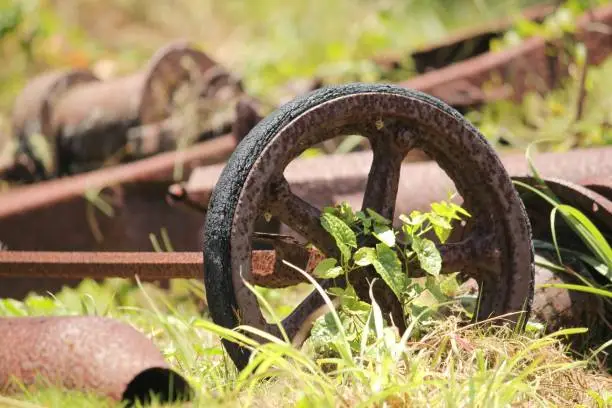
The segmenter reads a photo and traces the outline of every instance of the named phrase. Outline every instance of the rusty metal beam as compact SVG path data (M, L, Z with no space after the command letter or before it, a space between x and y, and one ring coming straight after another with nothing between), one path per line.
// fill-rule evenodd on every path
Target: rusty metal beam
M332 155L296 160L290 163L284 173L294 193L318 206L330 205L345 200L354 206L360 206L372 159L372 153L368 151L339 156ZM396 204L396 213L406 213L415 209L426 210L432 202L446 199L449 191L454 191L454 185L450 179L434 161L413 163L403 163L401 171L400 182ZM578 182L586 178L597 176L612 175L612 147L577 149L562 153L547 152L534 155L534 165L542 176L549 178L562 178L571 182ZM195 169L184 187L189 198L205 206L223 168L224 164L220 164ZM523 153L512 153L501 156L502 162L510 176L530 176L530 169Z
M563 52L560 47L540 37L533 37L524 41L519 45L500 52L488 52L428 73L423 74L399 84L433 95L456 107L463 107L477 105L487 101L510 98L520 101L527 91L545 92L557 86L560 79L567 75L567 64L555 55ZM578 19L577 26L576 40L584 43L588 51L589 65L598 65L612 53L612 6L606 5L586 13Z
M203 279L204 274L203 265L203 254L199 252L57 252L32 251L0 251L0 277L13 277L68 279L134 278L136 276L144 280L163 280L180 278L185 279ZM271 277L275 269L276 261L276 252L272 250L260 250L252 252L252 274L257 275L257 283L264 283L267 276ZM299 266L309 270L313 268L315 260L323 258L317 252L304 249L303 253L308 256ZM288 253L288 259L293 260L299 258Z
M175 166L182 166L188 175L190 168L223 161L228 157L236 146L236 142L232 133L215 139L197 144L186 150L163 153L158 155L131 163L98 170L87 173L12 189L8 192L0 195L0 219L39 208L52 205L76 197L83 197L88 190L114 186L129 182L161 180L171 180Z

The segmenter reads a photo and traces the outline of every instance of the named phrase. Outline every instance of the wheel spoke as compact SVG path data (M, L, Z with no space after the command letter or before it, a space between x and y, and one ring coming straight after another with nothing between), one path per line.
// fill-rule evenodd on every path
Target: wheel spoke
M473 267L481 268L486 265L491 266L500 259L501 252L496 244L495 238L493 234L478 236L473 235L459 242L440 245L438 249L442 258L443 269L447 271L456 270Z
M370 208L388 219L392 219L394 215L395 205L399 181L401 164L408 150L395 148L387 143L383 144L382 141L373 145L374 156L372 165L369 174L363 200L362 209Z
M308 295L293 311L290 315L283 319L282 325L289 339L299 347L308 336L313 323L322 314L326 312L326 308L321 308L326 304L323 298L316 289ZM340 277L335 279L327 279L319 282L320 286L325 290L334 287L345 287L346 283L344 277ZM276 324L267 324L265 330L280 338L282 336L278 327ZM335 296L328 294L333 303L335 300Z
M271 184L267 202L267 208L285 224L306 238L320 250L330 257L338 257L338 251L333 239L321 225L320 221L321 211L291 192L290 187L286 180L283 178Z

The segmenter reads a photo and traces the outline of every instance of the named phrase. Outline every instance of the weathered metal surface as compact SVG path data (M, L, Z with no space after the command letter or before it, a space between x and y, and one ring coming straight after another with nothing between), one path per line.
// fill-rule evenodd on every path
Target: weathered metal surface
M519 45L500 52L488 52L444 68L421 75L400 84L405 87L422 91L437 97L456 107L466 107L480 104L486 101L510 98L519 101L527 91L545 92L555 87L560 79L567 74L567 64L559 56L563 51L553 43L547 43L543 38L535 37L526 40ZM584 43L587 49L590 64L597 65L612 53L612 6L608 5L586 13L578 19L576 38Z
M612 327L608 326L612 315L612 308L606 303L602 297L595 294L566 289L561 287L547 287L541 285L550 285L569 284L584 285L574 274L593 281L593 277L585 265L578 259L565 254L564 261L567 271L553 271L542 266L536 266L536 284L533 307L533 319L545 325L548 334L562 329L576 327L585 327L589 329L587 333L570 336L568 341L576 351L584 350L589 346L598 346L609 339L609 334ZM558 263L557 255L550 251L536 250L539 254L552 263Z
M188 177L193 167L224 160L232 151L236 142L232 134L217 139L200 143L185 151L164 153L156 156L131 163L56 180L51 180L32 185L14 188L5 193L0 193L0 241L10 249L18 250L69 251L146 251L153 249L148 234L153 233L159 236L161 228L165 228L175 250L198 250L201 246L201 229L204 217L196 212L171 209L164 200L172 179L175 167L183 169L184 176ZM61 281L52 279L2 278L0 282L0 297L22 298L30 291L56 291L66 284L76 284L77 280ZM107 216L93 206L86 197L91 192L101 191L113 209L112 217Z
M174 278L202 278L203 274L202 266L203 258L201 252L82 252L75 251L65 252L31 251L0 251L0 277L34 277L39 278L101 279L110 277L127 278L137 277L148 280L158 280Z
M612 200L612 175L602 175L598 176L586 178L580 181L580 184L583 185L591 190L596 192L602 195L608 199L608 200Z
M197 166L221 162L230 155L236 144L234 136L230 134L208 141L199 143L186 150L168 152L135 162L102 169L85 174L77 175L62 179L45 181L36 185L19 187L0 195L0 221L8 217L67 200L71 198L82 197L88 190L114 186L125 183L135 183L140 181L171 180L176 167L182 169L184 175L188 176L191 169ZM0 226L0 233L7 230Z
M91 392L128 402L137 400L147 400L150 392L159 395L162 400L169 401L189 397L191 390L185 379L170 369L160 352L149 339L130 326L112 319L96 317L22 317L18 318L0 318L0 393L18 392L20 383L28 387L51 385L67 389Z
M87 71L64 72L44 74L32 81L17 99L14 111L14 132L20 142L21 150L38 161L28 137L38 132L44 136L53 161L40 170L44 173L41 177L47 178L88 171L112 162L128 161L196 142L231 131L236 113L235 102L243 93L242 83L218 65L204 53L193 48L187 42L179 41L168 45L157 51L144 69L131 75L100 82Z
M32 278L67 279L101 279L113 277L130 279L136 276L143 280L194 279L202 279L205 273L202 268L204 255L200 252L73 252L19 251L0 251L0 277L7 278L23 277ZM252 283L266 287L285 287L306 281L299 273L282 265L282 258L310 272L323 257L318 251L306 249L298 245L281 245L274 243L278 250L259 250L253 252L252 262L253 278Z
M284 173L293 193L313 204L321 207L338 203L345 200L354 206L360 206L372 158L372 152L359 152L343 155L331 155L312 158L295 160L288 165ZM408 213L414 209L427 210L432 202L446 199L449 192L456 191L452 181L434 161L402 164L396 206L396 213ZM612 147L577 149L562 153L541 153L534 155L534 165L545 178L560 178L572 182L578 182L592 176L612 175ZM195 169L184 187L189 198L205 206L225 164L219 164ZM531 171L523 153L501 154L502 163L511 176L529 176Z
M45 73L31 80L17 97L14 104L12 115L13 133L19 140L34 134L51 135L52 131L51 119L53 115L53 108L62 96L72 88L79 85L99 80L90 70L64 70Z
M490 51L490 41L496 38L501 38L505 32L511 28L515 20L513 16L507 16L475 28L471 27L456 33L439 41L432 43L418 49L410 55L415 65L416 71L420 74L445 67ZM522 18L536 22L541 22L555 10L555 5L538 5L521 10L520 14ZM400 69L402 57L395 55L382 55L373 59L375 62L388 70Z

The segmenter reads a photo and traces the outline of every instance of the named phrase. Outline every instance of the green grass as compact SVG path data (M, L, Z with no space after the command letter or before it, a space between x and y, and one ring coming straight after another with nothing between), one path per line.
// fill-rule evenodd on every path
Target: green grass
M432 252L422 259L415 244L425 230L448 225L443 215L454 219L459 209L433 205L433 213L403 217L404 228L423 268L427 263L430 276L426 281L409 280L392 287L408 301L406 333L400 338L395 328L387 325L376 303L371 307L350 298L350 290L343 292L340 311L331 311L316 322L311 336L301 348L296 348L288 341L267 336L269 343L259 344L239 332L216 326L208 319L203 285L197 280L173 280L169 291L163 291L152 283L135 286L123 279L108 279L102 285L87 279L74 289L66 288L54 297L31 295L22 301L0 300L0 316L38 316L87 315L108 316L128 323L147 335L160 349L171 366L187 378L197 392L192 406L314 407L361 406L463 406L486 407L525 406L575 406L604 407L612 403L612 378L602 366L602 359L612 340L608 339L592 345L582 356L569 352L566 339L586 333L590 328L568 328L546 335L540 322L530 321L525 332L518 332L492 321L468 323L473 306L465 306L457 300L470 298L470 286L447 285L449 278L433 279L438 272ZM404 238L391 241L387 221L372 213L370 218L342 207L326 211L326 227L341 248L353 240L346 224L359 234L368 229L375 233L383 244L403 245ZM95 396L52 388L43 389L0 399L0 404L18 407L20 402L42 406L115 406L111 401ZM599 231L569 206L557 209L575 226L578 235L591 243L591 256L602 256L600 268L608 268L608 243L599 239ZM263 297L262 306L269 311L268 316L285 316L291 304L295 304L306 287L286 291L258 290ZM221 338L238 342L255 351L253 361L239 374L220 344ZM373 253L370 262L378 262L377 271L383 279L398 282L388 262ZM367 248L355 249L351 255L344 256L341 265L348 273L364 259L358 254ZM565 287L571 290L585 290L610 298L612 291L586 283ZM316 273L327 275L333 272L330 262ZM442 227L435 234L444 239L449 231ZM428 302L421 301L427 289L433 294ZM437 298L440 291L446 292L442 303ZM242 330L257 333L255 329L243 326ZM543 193L543 199L554 200Z
M561 335L542 336L536 329L519 335L503 328L494 329L483 325L464 326L456 316L443 320L417 339L399 339L390 328L375 328L377 341L372 342L350 357L338 359L337 373L326 373L314 359L315 354L306 346L299 351L281 341L259 347L259 357L270 364L268 368L251 376L237 375L220 344L218 334L220 330L198 313L197 296L187 300L181 293L187 293L194 285L199 291L199 283L175 280L173 295L164 294L151 285L127 290L124 281L110 280L101 285L86 280L77 289L65 289L55 298L32 296L22 302L4 300L0 305L0 315L42 315L97 314L113 317L132 324L148 336L160 347L170 364L187 377L198 391L195 406L314 406L367 406L385 401L388 406L470 406L483 407L526 406L530 402L537 402L539 406L585 406L602 407L611 402L612 378L596 371L593 362L572 359L566 354ZM45 389L39 392L0 399L0 405L21 400L47 407L99 406L103 403L113 406L110 401L73 392L67 393L57 389ZM124 293L111 301L111 294L117 291ZM163 305L173 305L173 310Z
M175 38L186 38L195 42L214 58L235 72L243 75L249 91L275 105L286 81L319 74L340 82L349 79L375 80L379 73L369 59L382 53L395 53L405 55L414 48L442 38L449 33L516 12L520 6L537 3L533 0L430 0L387 1L315 0L307 2L293 2L278 0L261 0L254 2L235 0L161 0L153 2L142 0L113 0L106 2L95 0L0 0L0 52L5 62L0 71L0 112L7 114L14 98L29 77L46 69L71 66L89 66L101 73L119 74L139 69L156 49Z
M197 390L196 406L324 406L445 406L449 407L562 406L606 407L612 405L612 379L600 366L605 347L577 356L568 352L565 341L572 331L545 336L535 322L522 334L482 324L467 325L462 310L427 323L413 316L413 335L402 339L381 323L375 307L369 313L368 331L351 332L351 353L322 357L308 341L299 351L280 340L262 346L254 345L265 370L247 375L237 373L220 344L220 336L236 336L210 323L202 282L175 280L167 293L151 283L137 287L124 280L111 279L99 284L86 279L75 289L66 288L54 297L33 294L23 301L0 300L0 316L102 315L128 322L150 337L161 349L171 366L187 377ZM144 0L0 0L0 49L5 63L0 68L0 140L10 134L9 114L13 99L29 77L48 69L71 66L90 66L101 74L116 75L137 70L158 47L179 36L192 40L233 71L244 76L248 91L264 99L271 108L286 92L282 86L291 79L321 75L333 82L352 80L375 81L381 74L369 59L381 53L406 53L418 46L443 38L447 33L517 11L517 7L535 1L453 0L384 0L242 1L185 0L148 2ZM564 88L546 98L531 95L521 107L499 102L469 116L493 142L502 137L521 149L537 138L556 139L547 148L564 149L572 146L610 143L610 82L603 79L612 75L610 59L600 68L589 70L585 113L579 121L572 120L577 106L580 72L577 67ZM52 388L0 399L0 406L72 407L115 405L101 398ZM568 217L593 253L581 255L595 262L596 270L610 273L609 249L585 219L567 207L558 207L558 215ZM286 315L308 287L289 290L260 290L278 316ZM584 282L571 290L589 289L609 297L610 287ZM26 6L20 18L15 4ZM343 338L333 338L343 348ZM405 78L413 74L408 66Z

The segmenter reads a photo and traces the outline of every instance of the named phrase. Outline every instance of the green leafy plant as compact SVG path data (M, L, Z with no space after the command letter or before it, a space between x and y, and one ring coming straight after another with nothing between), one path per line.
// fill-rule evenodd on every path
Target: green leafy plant
M396 229L389 220L370 209L355 212L347 203L325 208L321 217L321 225L334 238L340 254L340 259L328 258L321 261L313 271L318 278L333 278L344 275L348 283L350 274L361 268L371 267L389 287L402 304L405 313L414 326L413 331L419 331L418 321L431 319L440 305L451 302L459 287L454 275L441 276L442 259L432 238L441 243L445 242L451 233L453 221L461 221L470 215L461 207L449 201L431 204L431 212L414 211L409 215L400 215L401 226ZM364 338L357 333L367 332L365 326L369 316L377 306L372 306L358 298L354 288L349 282L344 289L334 288L329 292L341 301L338 313L354 349L358 349ZM340 333L332 316L328 313L315 322L310 340L316 347L328 350L333 343L332 339ZM425 272L425 278L410 278L413 267Z

